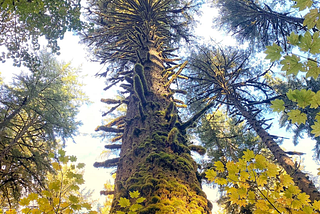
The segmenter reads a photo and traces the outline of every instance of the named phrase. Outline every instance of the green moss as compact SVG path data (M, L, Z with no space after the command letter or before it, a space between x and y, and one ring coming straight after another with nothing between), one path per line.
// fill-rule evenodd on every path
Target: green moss
M182 157L180 157L177 159L177 163L178 162L180 167L183 169L188 170L186 171L190 170L190 171L194 169L191 163L186 159Z
M191 145L190 144L189 149L196 152L201 155L204 155L206 153L206 149L203 147L199 145Z
M154 187L155 186L151 183L150 182L143 184L141 187L141 193L144 195L148 195L153 191Z
M138 96L138 97L143 105L145 105L147 103L144 93L144 89L140 78L139 75L135 75L134 78L134 83L133 81L134 89L135 91Z
M144 94L148 94L148 90L147 83L144 72L144 68L140 63L136 63L134 68L135 72L139 75L141 82L142 85L144 90Z
M174 128L172 128L168 135L167 140L168 143L173 143L176 139L177 138L178 130L175 126Z
M165 111L157 111L156 110L155 115L160 116L164 116L165 115Z
M171 118L169 122L169 130L170 130L175 126L177 119L177 114L174 114Z
M150 200L151 205L152 204L155 204L161 201L161 198L158 196L153 196Z
M160 212L157 212L161 210L159 206L157 205L152 204L148 206L139 212L141 213L139 214L154 214L158 213Z
M139 111L142 121L144 121L146 117L146 115L144 111L141 103L139 103Z
M138 183L141 179L134 177L130 177L126 182L127 185Z
M170 103L166 109L165 112L165 118L168 120L170 120L171 116L170 115L172 114L174 107L174 102L170 102Z
M136 185L138 184L134 185L130 185L128 188L128 190L132 192L135 191L140 191L141 189L141 185Z

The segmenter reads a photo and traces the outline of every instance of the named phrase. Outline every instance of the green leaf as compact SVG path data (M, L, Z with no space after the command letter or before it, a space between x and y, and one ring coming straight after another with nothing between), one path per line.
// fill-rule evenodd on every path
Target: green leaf
M289 90L286 94L289 100L296 102L297 101L295 93L296 92L291 89L289 89Z
M88 210L90 210L92 207L90 203L83 203L82 206L83 207L87 209Z
M316 91L318 92L313 96L311 101L310 102L311 106L309 107L314 108L318 108L318 107L320 104L320 91Z
M298 45L299 41L299 35L298 35L293 32L291 32L290 36L287 37L289 44L296 45Z
M75 204L79 202L79 198L73 195L70 195L68 198L70 202Z
M312 43L310 49L310 53L312 54L316 54L320 53L320 44L319 31L315 32L312 36Z
M75 156L70 156L70 161L72 162L76 162L77 161L77 157Z
M286 75L288 75L292 74L297 75L299 71L304 71L303 66L303 64L298 61L300 61L300 57L293 54L292 55L292 56L289 55L285 56L283 60L281 60L280 64L284 65L283 66L281 70L284 71L286 71Z
M120 206L126 208L124 207L129 207L130 206L130 202L129 199L121 197L120 196L119 203Z
M312 60L308 59L306 66L307 73L306 75L307 79L309 77L314 77L312 78L317 79L320 74L320 68L318 67L318 63Z
M266 48L268 49L263 53L267 54L266 59L270 59L271 62L279 60L281 57L282 48L274 43L272 46L267 46Z
M79 169L81 169L85 167L85 164L83 163L78 163L76 167Z
M319 14L318 9L312 9L304 16L304 20L303 25L308 27L308 29L313 29L316 24L318 28L319 26Z
M139 191L135 191L133 192L129 192L131 198L138 198L140 194Z
M313 2L312 0L293 0L297 3L291 7L295 8L299 8L299 11L306 9L308 7L310 8L312 6Z
M125 212L121 211L116 211L117 214L127 214Z
M300 110L291 110L291 111L286 114L290 117L288 119L292 121L292 123L302 124L300 123L303 123L304 125L307 119L307 115L305 113L301 113Z
M273 110L275 112L279 112L277 113L284 111L285 107L284 106L284 101L279 99L275 99L277 100L271 101L272 105L270 106Z
M62 149L60 149L59 148L58 153L61 157L64 157L66 152Z
M311 104L311 101L313 97L315 94L314 92L310 90L303 89L301 90L294 90L294 94L292 95L296 100L297 103L298 101L298 106L304 108Z
M320 122L316 121L315 120L314 125L311 126L312 129L311 133L315 135L315 137L316 137L320 136Z
M301 51L305 51L305 52L309 51L309 50L312 46L312 38L311 34L307 31L304 35L300 37L300 43L297 45L299 46Z
M50 158L54 158L55 157L54 153L50 152L48 156Z

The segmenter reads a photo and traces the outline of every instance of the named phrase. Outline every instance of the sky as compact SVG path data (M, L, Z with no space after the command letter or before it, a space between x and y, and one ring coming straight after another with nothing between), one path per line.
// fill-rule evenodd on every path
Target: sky
M111 91L104 91L105 83L104 79L95 77L95 74L106 69L106 66L96 63L90 62L90 58L85 45L79 43L79 38L67 32L65 39L59 42L61 49L61 55L57 58L70 63L74 67L82 66L82 74L87 76L82 80L85 85L83 89L90 99L92 104L84 105L80 108L80 112L78 118L83 124L79 129L79 135L74 138L74 142L71 140L67 142L66 149L68 155L77 155L78 161L86 164L84 178L86 182L85 185L87 189L95 190L93 194L93 198L98 199L102 205L106 197L99 195L106 180L111 179L110 173L113 169L94 168L93 163L97 161L103 161L103 159L99 159L99 155L104 149L104 145L108 142L99 138L95 138L90 135L96 134L94 130L98 126L102 124L102 113L107 105L100 102L100 98L112 98L115 94ZM287 151L298 151L308 153L302 159L306 167L306 170L316 175L318 166L313 159L313 152L314 142L307 138L301 140L298 146L294 147L291 139L292 133L288 133L284 129L280 129L275 121L269 133L288 137L281 146ZM228 36L218 31L211 28L213 16L218 14L212 8L206 7L203 10L203 15L200 20L199 30L195 30L204 38L198 39L207 44L212 36L218 44L231 45L236 45L235 41ZM11 67L10 62L5 64L1 65L0 71L5 82L11 81L13 73L20 73L21 68L15 68ZM218 193L210 187L204 185L204 189L207 194L209 199L215 202Z

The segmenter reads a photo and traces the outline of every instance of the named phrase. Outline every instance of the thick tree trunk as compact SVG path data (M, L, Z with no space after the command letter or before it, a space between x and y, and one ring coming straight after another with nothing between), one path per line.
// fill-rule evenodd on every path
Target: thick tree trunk
M115 196L112 206L111 213L122 210L118 201L121 196L130 199L129 192L138 190L145 199L143 210L138 212L147 214L160 213L211 213L211 204L206 198L205 194L201 189L201 180L198 175L196 162L192 159L190 151L188 147L188 141L183 130L180 125L175 104L173 103L172 92L166 84L168 79L163 78L164 65L162 56L157 50L153 41L149 41L139 53L142 58L141 63L144 68L144 75L139 72L134 73L132 88L133 92L129 98L125 120L125 124L120 155L115 183Z
M296 185L304 192L310 196L311 201L320 200L320 194L318 190L313 183L305 173L301 172L294 162L286 154L279 146L274 140L272 136L262 127L261 122L258 121L253 114L244 107L237 98L231 95L229 98L233 103L236 108L241 112L242 116L246 118L249 123L269 149L277 160L278 162L293 179Z

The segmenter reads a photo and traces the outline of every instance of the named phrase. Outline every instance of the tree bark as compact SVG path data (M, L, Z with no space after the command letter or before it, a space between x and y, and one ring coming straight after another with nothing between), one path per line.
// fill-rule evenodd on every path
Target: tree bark
M147 56L142 58L142 63L145 77L141 76L141 72L139 79L135 76L133 87L135 92L130 95L125 119L126 123L124 130L120 155L116 176L115 185L115 196L112 205L111 213L121 210L118 201L121 196L130 199L129 192L138 190L145 199L144 208L139 213L149 214L158 213L211 213L211 203L206 199L206 195L201 189L201 179L198 174L196 162L192 159L190 151L188 147L188 140L183 131L180 132L181 126L179 122L175 105L169 104L173 102L172 92L169 88L165 86L167 79L163 78L164 65L161 55L156 49L154 41L148 41L144 46L140 53L141 56ZM141 84L145 80L141 80L145 78L146 83ZM136 71L134 75L138 75Z

